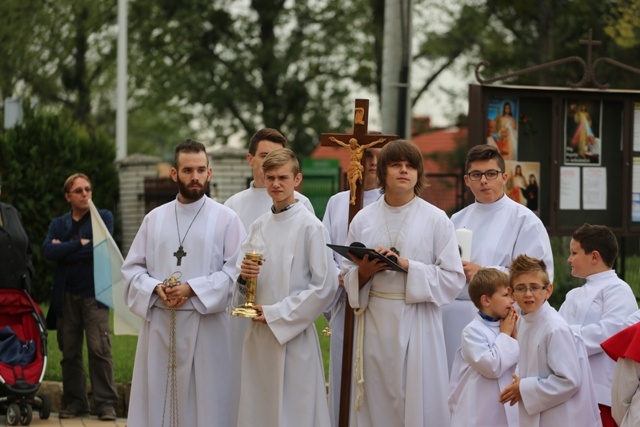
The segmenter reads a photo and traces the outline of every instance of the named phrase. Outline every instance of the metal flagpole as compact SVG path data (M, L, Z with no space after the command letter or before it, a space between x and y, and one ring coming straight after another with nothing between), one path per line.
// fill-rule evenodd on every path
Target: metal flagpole
M116 145L117 149L116 156L117 161L123 159L127 154L127 82L128 78L127 73L127 39L128 35L127 20L127 0L118 0L118 34L117 57L117 92L116 115Z

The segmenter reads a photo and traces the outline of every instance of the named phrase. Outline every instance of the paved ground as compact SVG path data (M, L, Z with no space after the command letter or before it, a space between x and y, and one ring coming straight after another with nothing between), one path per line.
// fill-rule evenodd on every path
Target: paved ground
M51 413L49 420L41 420L35 412L32 421L30 425L41 427L45 426L84 427L109 427L111 426L126 427L126 419L120 418L115 421L101 421L95 416L89 416L81 418L69 419L59 419L57 413ZM3 413L0 417L0 425L5 425L5 417Z

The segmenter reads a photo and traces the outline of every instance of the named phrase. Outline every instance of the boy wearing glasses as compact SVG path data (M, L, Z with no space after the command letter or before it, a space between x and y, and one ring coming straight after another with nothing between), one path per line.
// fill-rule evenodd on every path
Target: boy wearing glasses
M618 252L618 244L615 236L606 226L584 224L573 233L570 245L570 255L568 259L572 276L587 279L585 284L570 291L559 310L560 314L577 334L581 336L586 346L589 356L589 362L594 378L594 385L604 427L616 426L611 413L611 392L615 363L604 352L600 344L624 328L626 318L637 310L636 300L630 286L619 278L612 267Z
M502 389L511 383L519 353L516 324L517 318L509 285L509 276L504 272L494 269L480 269L469 282L469 294L478 311L475 317L463 330L461 348L456 352L451 377L451 393L449 397L449 407L452 415L451 427L495 426L518 427L518 412L516 407L502 405L496 398Z
M481 267L495 268L506 273L512 259L521 254L526 254L543 260L549 267L549 276L553 281L553 258L549 238L544 225L531 210L505 196L504 187L507 181L508 175L505 171L505 161L495 147L484 144L475 146L468 151L465 167L466 174L464 178L466 186L471 190L476 201L451 217L456 229L465 229L473 231L470 262L462 261L467 284ZM442 310L447 354L450 369L456 351L460 346L461 331L475 316L476 310L470 299L466 285L456 299Z
M571 329L567 323L547 301L553 290L544 262L526 255L520 255L510 264L510 282L515 300L521 311L518 323L518 343L521 350L512 383L503 389L499 396L500 403L519 406L519 426L524 427L542 426L555 427L560 426L601 427L586 350L583 342Z

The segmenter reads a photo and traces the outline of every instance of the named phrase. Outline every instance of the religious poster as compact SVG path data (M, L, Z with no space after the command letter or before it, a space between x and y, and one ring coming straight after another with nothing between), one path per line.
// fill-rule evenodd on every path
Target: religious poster
M510 98L494 97L489 99L487 107L487 144L497 147L505 160L517 160L518 138L518 102L517 98Z
M540 184L540 162L535 162L506 161L505 163L508 176L506 184L505 193L511 199L527 207L539 216Z
M602 101L577 100L567 99L565 102L565 115L564 120L565 134L565 164L601 165L601 134L602 112Z

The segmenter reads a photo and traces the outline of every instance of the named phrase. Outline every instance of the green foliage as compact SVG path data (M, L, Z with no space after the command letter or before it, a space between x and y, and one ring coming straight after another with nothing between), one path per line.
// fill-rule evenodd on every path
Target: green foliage
M127 336L111 335L112 349L112 354L114 365L114 372L115 382L119 384L131 384L137 343L137 337L133 336ZM48 354L48 364L44 379L48 381L62 381L62 376L60 364L62 356L58 347L56 331L49 331L47 348ZM320 316L315 323L316 328L319 338L323 360L325 375L327 382L329 377L330 343L330 337L323 336L321 332L328 324L324 317ZM85 342L84 357L85 367L88 367L87 353ZM48 307L46 304L42 304L41 307L46 314ZM111 311L111 322L113 322L113 314Z
M3 183L2 198L13 205L21 212L23 224L29 237L34 255L33 261L36 270L32 292L35 298L40 301L48 299L52 280L52 265L44 260L42 253L42 245L52 219L65 213L69 209L62 191L64 180L74 172L83 172L92 180L94 202L97 206L115 211L119 185L115 163L115 143L103 134L90 132L85 128L61 117L36 111L26 108L24 122L10 130L0 134L0 173Z
M127 141L129 154L140 153L157 156L168 162L173 162L174 148L179 142L191 137L188 124L190 116L174 105L160 105L150 104L130 112L128 119L128 132Z
M565 299L566 294L572 289L581 286L586 280L571 276L571 268L567 261L569 254L569 249L571 238L570 236L553 236L550 238L554 260L554 277L553 281L554 287L552 295L549 299L549 303L557 309L561 306Z
M588 47L579 41L587 39L589 30L593 29L593 38L602 41L602 45L593 47L593 59L607 56L623 62L634 63L636 59L631 50L621 48L604 30L615 14L615 2L578 2L567 0L554 1L546 0L538 4L526 1L508 2L501 0L488 0L487 5L489 12L501 25L496 25L498 29L490 31L490 40L502 41L502 43L490 44L484 42L479 54L492 63L490 73L511 71L572 56L577 56L586 60ZM531 84L561 86L566 86L568 82L577 82L581 80L584 68L574 62L517 78L514 82L521 84ZM636 79L633 75L616 68L604 66L596 69L596 78L602 82L614 82L617 88L637 88Z
M258 129L265 126L277 128L287 136L293 149L301 155L309 153L322 131L342 130L350 125L354 99L349 99L355 74L370 84L372 71L371 36L367 29L370 19L363 1L348 3L331 0L308 2L252 1L244 8L233 2L212 2L204 0L192 0L180 3L140 0L131 4L131 48L140 54L132 59L131 78L137 88L143 88L160 103L174 102L190 107L195 117L207 124L207 128L221 141L239 132L245 136L245 142Z
M609 22L605 29L606 34L613 38L620 47L636 47L640 46L640 3L636 0L628 0L616 2L616 12Z
M470 0L447 3L423 0L416 2L415 11L422 14L417 20L437 13L443 17L434 24L420 27L416 25L414 31L419 48L414 61L414 69L417 65L426 76L422 87L415 86L414 105L426 92L435 78L445 69L456 69L460 72L471 71L482 59L490 64L479 72L484 79L574 56L587 62L587 46L579 42L588 38L589 30L593 29L593 39L601 41L601 45L593 47L592 58L609 57L635 67L640 51L638 41L640 22L637 18L637 2L630 1L614 2L610 1L592 2L565 0L542 0L535 2L528 0ZM515 77L498 83L543 86L567 86L568 82L577 83L582 79L585 70L580 63L575 61ZM620 89L637 89L637 75L606 64L601 64L595 69L596 79L601 83L610 83ZM462 94L456 93L450 96L454 100Z
M0 93L3 97L16 96L37 98L40 104L66 112L81 124L95 126L113 120L111 104L115 72L116 32L112 29L116 22L116 1L97 2L90 0L63 0L49 1L27 0L3 0L0 4L0 53L3 59L0 63Z

